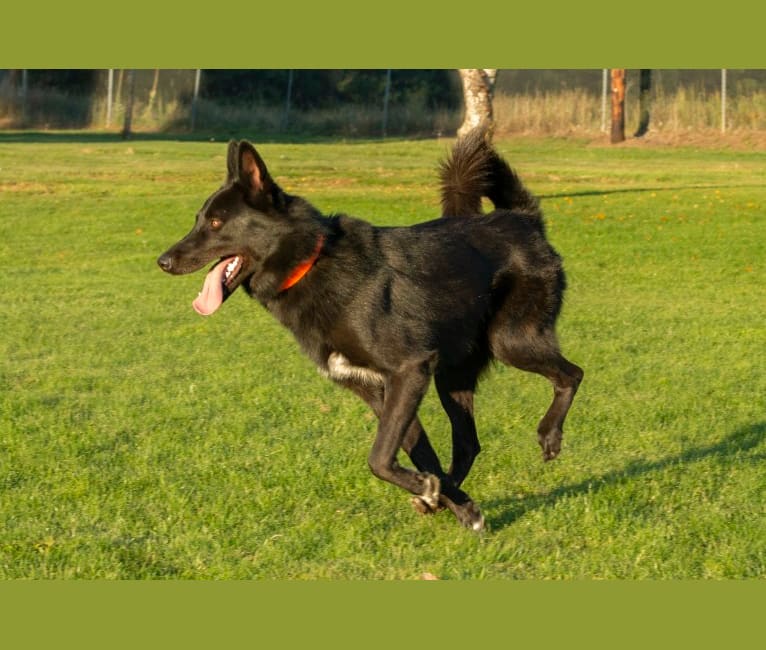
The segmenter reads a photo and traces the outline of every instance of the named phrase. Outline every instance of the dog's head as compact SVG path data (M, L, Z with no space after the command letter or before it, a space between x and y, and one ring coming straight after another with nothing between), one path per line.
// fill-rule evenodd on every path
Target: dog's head
M195 225L188 234L159 257L157 261L162 270L172 274L186 274L196 271L213 260L218 260L209 272L201 292L192 305L202 315L212 314L240 285L247 282L263 268L263 261L269 258L288 229L285 204L287 197L272 179L261 157L250 143L231 141L228 147L226 182L207 199L197 214Z

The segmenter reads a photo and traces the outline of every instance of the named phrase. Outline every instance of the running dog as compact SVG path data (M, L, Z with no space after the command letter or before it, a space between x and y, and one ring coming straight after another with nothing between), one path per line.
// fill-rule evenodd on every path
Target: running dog
M272 178L262 158L248 141L229 142L226 182L205 201L190 233L160 256L157 264L169 274L188 274L214 262L193 305L201 315L211 315L240 287L285 325L324 375L363 398L378 418L377 433L367 462L374 475L411 493L413 506L424 514L448 507L465 527L480 531L485 523L479 508L461 487L480 449L474 418L474 395L479 377L493 359L545 377L553 384L554 399L536 429L544 460L549 461L560 453L564 420L583 377L583 370L563 357L554 331L566 283L561 259L547 240L539 203L490 144L481 129L458 140L440 170L442 218L408 227L379 227L343 214L326 216L302 198L284 192ZM418 408L432 378L452 428L452 459L445 472L419 420ZM396 457L403 448L416 469L401 466ZM488 198L496 209L484 214L481 198Z

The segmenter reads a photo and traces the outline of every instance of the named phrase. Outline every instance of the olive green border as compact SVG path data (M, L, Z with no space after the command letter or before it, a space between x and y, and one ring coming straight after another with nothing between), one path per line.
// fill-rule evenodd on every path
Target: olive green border
M0 581L3 639L12 647L282 647L398 647L402 645L451 648L487 644L538 647L740 647L761 636L760 621L766 594L766 581L716 582L587 582L214 582ZM234 1L206 5L136 1L122 5L74 0L67 3L15 3L3 9L0 68L95 68L99 67L228 68L443 68L480 66L518 68L656 67L663 68L766 67L762 31L764 11L754 2L738 1L704 7L651 0L636 3L580 2L563 9L553 3L535 3L531 8L494 0L477 3L473 15L458 3L392 1L376 4L335 0L298 6Z
M49 582L0 582L4 641L17 648L79 647L206 648L294 648L337 647L390 648L408 647L460 648L492 643L494 647L587 648L725 648L749 647L760 635L765 583L752 581L535 582L121 582L53 581Z
M472 3L400 0L372 3L349 0L291 3L262 3L234 0L224 3L161 2L142 0L120 3L89 0L73 0L48 4L11 2L3 9L0 68L40 67L75 68L118 67L167 68L449 68L477 66L507 68L720 68L765 68L766 54L763 45L764 4L751 0L736 0L715 4L645 0L630 3L601 0L585 0L569 3L523 3L495 0Z

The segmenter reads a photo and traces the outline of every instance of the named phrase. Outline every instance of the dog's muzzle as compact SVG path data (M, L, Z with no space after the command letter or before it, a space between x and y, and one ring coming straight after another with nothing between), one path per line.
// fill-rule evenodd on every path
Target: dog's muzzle
M158 258L157 263L163 271L168 272L172 272L173 266L173 258L169 254L165 253Z

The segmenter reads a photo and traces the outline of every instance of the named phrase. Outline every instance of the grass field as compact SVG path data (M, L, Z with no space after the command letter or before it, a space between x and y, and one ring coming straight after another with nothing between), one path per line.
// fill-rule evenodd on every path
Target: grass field
M508 140L497 143L542 200L552 240L565 260L570 286L559 328L564 353L587 372L570 415L562 455L550 465L541 462L534 429L551 398L548 382L501 366L489 375L476 400L483 451L465 485L487 517L488 531L479 535L460 528L449 512L425 518L412 511L405 493L372 477L365 463L376 425L360 401L320 377L285 330L241 293L210 319L199 318L189 305L202 284L202 274L171 279L155 266L155 257L191 227L194 213L223 177L225 144L144 140L125 143L92 135L30 138L0 135L0 250L4 271L0 317L0 578L418 578L427 572L443 579L574 578L737 578L766 576L766 326L766 152L639 146L602 147L575 140ZM268 144L259 148L280 184L326 211L344 211L383 224L409 224L438 214L434 167L450 146L448 141ZM448 423L431 391L420 413L440 454L448 455Z

